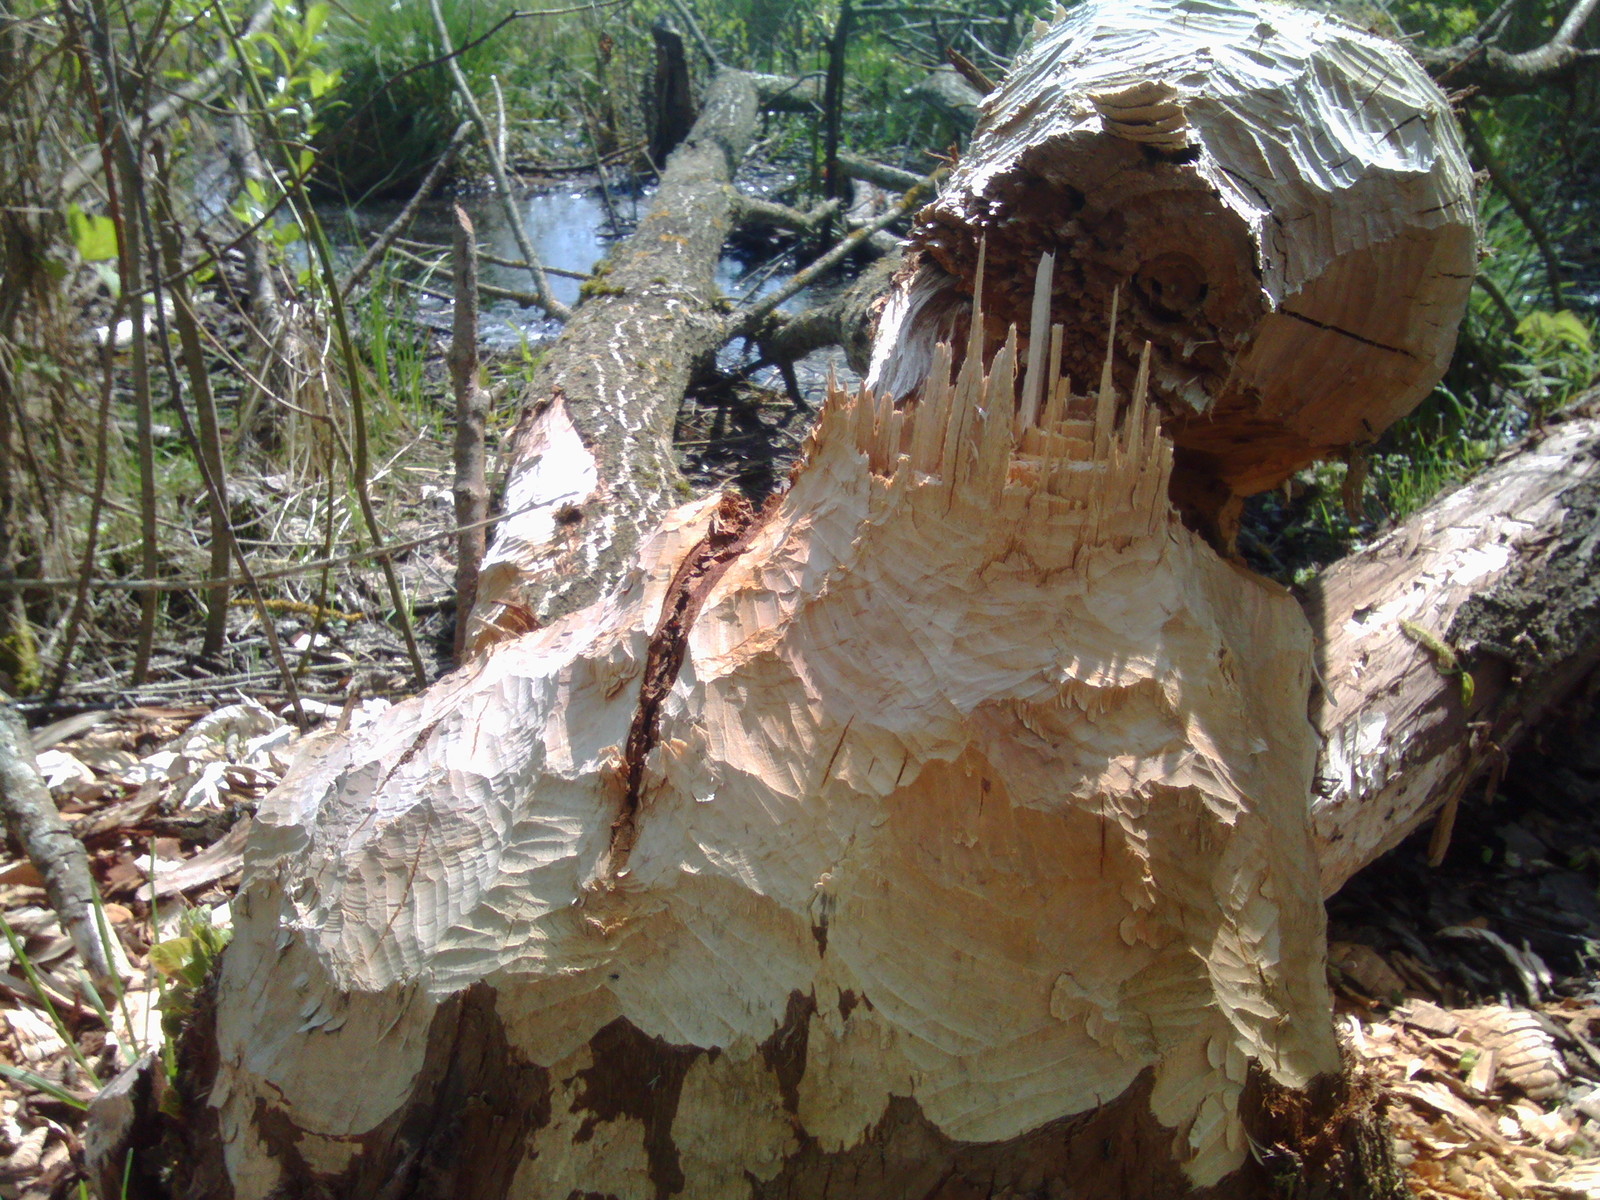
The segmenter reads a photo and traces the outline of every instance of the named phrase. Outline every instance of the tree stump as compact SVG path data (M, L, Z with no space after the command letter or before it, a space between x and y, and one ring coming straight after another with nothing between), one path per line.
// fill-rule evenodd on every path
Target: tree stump
M1315 666L1312 630L1292 596L1215 552L1235 495L1402 412L1441 364L1470 269L1471 213L1445 110L1395 47L1294 9L1155 1L1080 10L1042 37L991 99L960 182L922 223L910 268L879 326L875 392L831 394L791 488L758 513L729 497L678 508L648 537L637 436L660 445L632 402L679 373L644 357L695 326L646 251L613 276L626 294L579 310L542 410L519 437L513 508L568 470L589 497L563 532L559 509L503 533L484 577L490 615L538 603L531 633L497 620L470 664L366 730L309 752L260 810L212 1011L187 1040L190 1194L649 1198L1258 1197L1293 1171L1315 1196L1389 1196L1395 1187L1369 1107L1342 1077L1324 971L1324 921L1310 805L1319 741L1307 714ZM608 439L578 433L562 395L581 385ZM613 512L596 461L623 462ZM1363 323L1367 303L1385 305L1384 347ZM651 214L640 233L677 236Z
M1166 494L1173 459L1143 387L1082 398L1053 383L1034 422L1015 415L1015 337L984 375L975 343L955 378L945 350L914 412L869 395L832 395L793 488L764 513L714 499L671 517L607 601L491 651L375 727L305 761L262 808L216 1000L214 1114L236 1195L320 1187L337 1194L533 1196L955 1196L985 1178L997 1193L1059 1182L1089 1197L1260 1193L1250 1139L1271 1138L1269 1115L1340 1069L1323 971L1323 920L1306 803L1317 746L1304 710L1311 679L1311 634L1293 598L1222 560L1176 518ZM1090 1167L1108 1144L1117 1169L1096 1180ZM354 1096L345 1073L365 1061Z

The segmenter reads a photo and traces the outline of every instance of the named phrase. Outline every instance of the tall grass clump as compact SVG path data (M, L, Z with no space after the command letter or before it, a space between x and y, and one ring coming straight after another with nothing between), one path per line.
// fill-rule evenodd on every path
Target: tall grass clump
M337 6L327 25L324 64L339 77L317 106L319 166L316 181L321 190L352 201L413 191L434 161L443 153L462 114L428 0L349 0ZM457 60L476 94L488 89L491 70L505 59L504 32L473 46L514 8L508 0L455 0L441 6L453 46L463 48Z

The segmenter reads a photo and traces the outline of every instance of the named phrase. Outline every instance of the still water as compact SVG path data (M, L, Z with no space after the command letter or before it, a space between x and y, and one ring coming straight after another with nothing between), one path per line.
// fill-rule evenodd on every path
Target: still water
M613 192L609 212L601 192L593 187L534 191L518 197L517 208L532 243L546 267L588 274L620 236L628 234L648 203L650 195ZM431 201L421 209L407 236L414 241L447 245L452 235L451 205L460 203L474 223L481 254L515 261L521 255L501 202L492 195L476 194L452 200ZM536 342L556 335L560 326L536 309L485 297L481 304L480 339L487 347L514 348L525 338ZM749 261L728 254L720 262L716 280L723 293L737 300L765 294L781 285L791 268L783 261ZM368 203L330 223L330 230L342 227L352 253L371 241L400 211L398 203ZM484 261L479 266L480 283L522 292L533 290L527 271ZM418 316L431 327L447 328L450 320L449 302L418 292ZM447 259L433 272L407 265L407 275L439 291L450 292L450 269ZM556 298L569 305L577 303L580 281L551 274L549 281ZM785 310L798 310L813 302L804 291L784 304ZM620 229L612 227L612 212Z

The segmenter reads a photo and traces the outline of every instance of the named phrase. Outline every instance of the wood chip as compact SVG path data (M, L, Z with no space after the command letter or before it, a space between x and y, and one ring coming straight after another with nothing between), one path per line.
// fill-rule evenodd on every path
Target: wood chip
M242 869L244 847L252 820L247 817L237 822L225 837L172 870L158 873L154 885L155 896L165 898L191 891L226 878ZM140 900L151 899L151 883L144 883L136 893Z
M1395 1013L1405 1024L1436 1037L1453 1037L1461 1027L1462 1021L1454 1014L1425 999L1413 999Z
M1484 1049L1480 1054L1468 1078L1468 1086L1477 1093L1486 1096L1493 1092L1498 1072L1498 1051L1494 1049Z
M1569 1073L1563 1058L1549 1033L1545 1030L1536 1014L1499 1005L1460 1012L1467 1029L1481 1048L1497 1052L1500 1083L1512 1085L1533 1099L1550 1099L1565 1093Z

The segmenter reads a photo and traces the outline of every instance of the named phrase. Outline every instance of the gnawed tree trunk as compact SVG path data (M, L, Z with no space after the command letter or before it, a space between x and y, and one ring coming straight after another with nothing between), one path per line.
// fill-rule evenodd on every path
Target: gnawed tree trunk
M937 341L964 336L979 245L986 242L991 282L983 301L994 338L1011 322L1027 327L1034 265L1041 253L1056 253L1053 309L1068 325L1062 367L1076 379L1094 378L1103 355L1114 293L1120 294L1118 379L1126 386L1142 345L1153 345L1151 388L1178 453L1173 495L1191 523L1230 549L1241 497L1274 486L1309 461L1372 439L1426 395L1448 361L1475 268L1476 234L1468 164L1444 97L1415 63L1391 44L1318 15L1263 3L1191 4L1178 0L1085 4L1036 40L984 107L969 153L911 238L914 267L885 310L872 383L899 396L915 396Z
M1183 697L1260 689L1260 644L1288 628L1304 650L1306 634L1282 593L1218 562L1169 516L1166 545L1128 536L1131 512L1096 534L1068 498L1025 488L1051 476L1025 448L1068 443L1025 433L998 505L973 463L965 501L940 477L885 471L885 431L838 402L826 414L811 467L701 600L679 564L718 558L705 536L723 515L704 504L680 512L651 543L621 597L505 647L397 715L402 723L302 766L265 812L277 845L259 842L216 1008L216 1027L191 1036L210 1053L191 1136L206 1147L230 1137L235 1171L190 1193L263 1195L269 1179L319 1174L333 1193L433 1195L713 1195L738 1162L779 1170L754 1195L913 1196L1049 1192L1051 1177L1092 1196L1182 1195L1169 1153L1182 1130L1152 1120L1154 1070L1114 1102L993 1146L955 1137L936 1120L965 1101L993 1120L1083 1082L1120 1048L1163 1046L1128 1008L1155 1002L1173 1028L1215 1018L1200 995L1155 986L1159 967L1117 987L1105 973L1151 953L1151 931L1173 934L1166 898L1176 882L1244 885L1231 840L1305 824L1305 799L1195 816L1185 786L1151 787L1152 775L1183 770L1214 803L1213 765L1248 738L1252 783L1277 776L1296 753L1295 787L1311 786L1308 730L1293 714L1317 689L1307 657L1293 686L1266 687L1260 712L1230 714L1209 763ZM1528 595L1539 572L1577 573L1538 594L1583 593L1562 623L1574 661L1592 662L1600 645L1594 590L1592 490L1600 423L1587 419L1421 514L1364 557L1388 565L1368 602L1325 603L1312 630L1320 642L1387 598L1416 596L1462 565L1457 545L1430 546L1428 533L1558 490L1568 513L1542 499L1492 567ZM1350 844L1330 821L1370 822L1396 784L1417 779L1435 808L1450 789L1421 750L1452 760L1436 736L1359 775L1344 805L1317 805L1314 850L1324 880L1349 869ZM1409 674L1413 710L1450 710L1461 690L1413 645L1392 638L1355 673L1325 663L1347 722L1388 707L1395 674ZM626 754L669 595L685 595L692 636L630 813ZM1020 626L1059 646L1138 641L1142 654L1089 653L1030 689L1016 642L992 631ZM1268 1159L1292 1141L1266 1119L1285 1110L1258 1071L1241 1095L1241 1119ZM1328 1009L1308 965L1291 1031L1316 1046ZM894 679L917 697L960 697L976 737L954 758L940 739L963 725L955 704L884 696ZM1244 938L1214 936L1223 980L1262 954ZM1193 634L1208 597L1219 606L1215 666ZM994 1047L1032 998L1037 1042ZM984 528L999 526L984 569L953 569ZM1304 875L1290 885L1300 938L1317 889ZM1053 472L1058 487L1109 482L1103 465ZM1218 1085L1230 1060L1209 1050L1188 1069ZM1055 1057L1073 1037L1108 1039L1097 1056ZM824 721L807 698L817 688L848 698ZM1193 923L1221 935L1238 895ZM893 588L882 573L839 587L879 560L903 568ZM917 641L904 632L914 614L943 614ZM730 746L755 752L748 776L729 770ZM849 562L786 553L797 538L808 555L834 545ZM764 777L781 787L753 809L751 788ZM1010 684L1011 700L983 703L983 688ZM856 645L903 648L866 659L845 652ZM351 1063L383 1063L348 1088ZM1277 891L1270 855L1255 892ZM1176 756L1151 755L1165 728ZM1138 682L1163 656L1172 674ZM1337 593L1343 565L1314 590ZM890 552L911 536L922 559ZM1047 516L1018 520L1007 500ZM899 1066L874 1093L872 1071ZM912 453L936 450L912 428ZM1254 895L1255 918L1280 906Z
M193 1194L668 1197L1263 1196L1292 1168L1312 1195L1385 1196L1394 1189L1366 1108L1345 1087L1330 1023L1311 797L1319 745L1306 711L1315 673L1313 631L1289 594L1228 562L1182 519L1172 483L1203 474L1181 374L1204 358L1162 321L1216 334L1231 357L1203 380L1217 447L1207 478L1230 495L1406 404L1446 353L1452 272L1472 226L1450 133L1394 48L1289 9L1119 5L1157 65L1120 80L1082 131L1083 93L1040 82L1071 57L1059 32L1100 28L1085 9L1039 43L993 99L975 144L1002 183L1018 161L1103 163L1066 231L1046 239L1040 211L983 190L980 160L924 228L918 265L882 325L878 363L889 394L830 397L794 486L760 514L716 497L677 511L629 550L652 506L614 493L548 509L544 538L501 537L506 576L488 602L544 620L592 569L621 579L592 606L500 643L375 726L307 755L261 810L211 1017L186 1042ZM1393 171L1283 154L1315 179L1251 221L1215 198L1210 170L1227 97L1264 140L1297 95L1312 119L1363 132L1372 111L1403 123ZM549 406L527 429L506 505L520 509L576 454L614 453L568 419L552 373ZM566 357L576 382L603 400L647 352L652 307L629 307L630 279L592 358ZM1325 278L1378 302L1372 275L1409 281L1414 309L1391 309L1391 356L1372 365ZM1086 377L1094 337L1114 346L1098 391L1074 395L1062 376ZM1132 332L1102 329L1100 300L1129 284ZM1332 260L1274 259L1300 224ZM964 256L988 228L992 287ZM1217 533L1226 505L1200 511L1179 487L1190 520ZM1274 87L1239 89L1238 72L1266 65ZM1031 124L1044 157L1004 151ZM540 564L566 524L572 544L553 568ZM1382 136L1348 136L1372 157L1392 153ZM960 290L969 270L999 324ZM1347 379L1350 395L1314 386L1322 369ZM1175 33L1189 17L1213 26L1191 43ZM1282 361L1328 346L1322 368ZM1183 241L1162 240L1194 208ZM1064 252L1037 276L1040 248Z
M1303 708L1311 683L1311 634L1291 597L1225 562L1177 520L1166 497L1172 454L1142 393L1082 401L1052 387L1036 421L1013 418L1015 342L982 379L975 344L953 388L946 354L915 412L836 393L822 416L805 470L767 513L713 499L672 516L607 601L491 651L368 733L305 762L263 808L219 990L211 1112L239 1195L315 1186L365 1196L400 1172L402 1195L929 1196L952 1177L1071 1182L1087 1196L1173 1195L1231 1180L1224 1194L1258 1194L1264 1182L1246 1150L1314 1081L1337 1072L1307 809L1316 745ZM369 1063L357 1096L339 1081L356 1055ZM1116 1173L1088 1177L1109 1142Z

